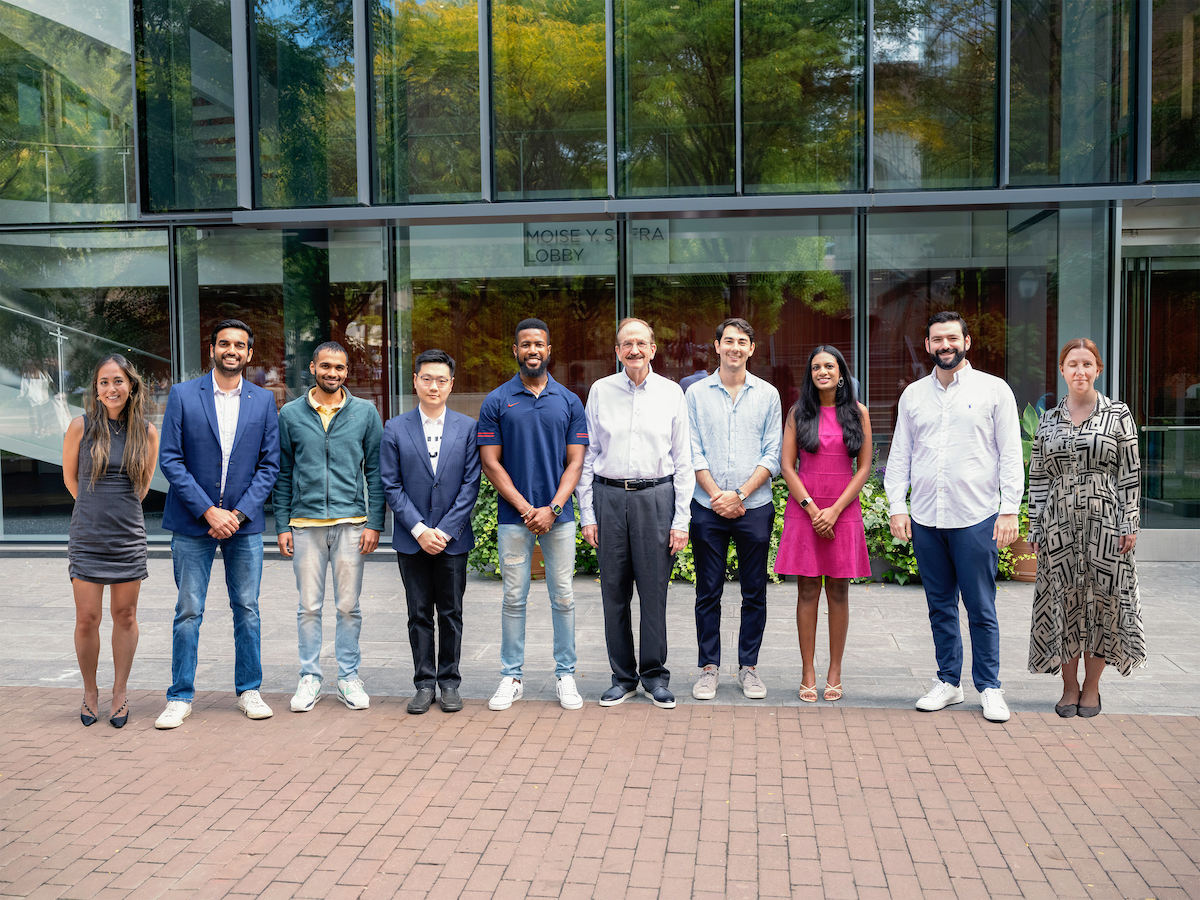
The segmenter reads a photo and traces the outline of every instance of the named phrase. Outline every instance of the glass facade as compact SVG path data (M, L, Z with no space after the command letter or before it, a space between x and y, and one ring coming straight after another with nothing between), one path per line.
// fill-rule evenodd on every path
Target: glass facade
M1056 355L1068 337L1095 339L1110 361L1100 388L1130 403L1141 431L1147 527L1200 526L1200 423L1192 406L1200 376L1200 113L1195 110L1198 0L1010 0L804 0L136 0L0 0L0 269L0 323L11 337L0 354L0 526L6 539L65 534L70 504L59 471L63 423L76 413L97 356L119 346L154 388L157 416L172 384L207 371L209 330L221 317L244 317L258 334L247 376L285 402L308 389L311 348L332 338L351 352L349 387L390 417L411 407L414 354L440 345L458 360L454 408L474 416L485 394L515 373L512 328L527 315L550 323L553 375L584 399L593 381L615 371L615 325L624 314L648 318L657 332L656 370L674 380L714 368L713 328L726 316L745 315L757 329L753 370L794 401L810 348L828 342L843 349L885 455L901 390L931 370L922 344L928 313L952 307L970 321L973 365L1008 379L1022 407L1046 408L1064 395ZM159 478L146 504L153 534L165 484Z

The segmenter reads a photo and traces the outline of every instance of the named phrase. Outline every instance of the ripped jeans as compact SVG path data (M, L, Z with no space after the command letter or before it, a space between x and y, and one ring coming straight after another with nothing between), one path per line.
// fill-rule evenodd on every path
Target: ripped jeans
M530 559L535 540L541 545L546 568L546 583L550 600L553 631L553 653L558 677L574 673L576 664L574 625L575 615L572 580L574 573L576 523L572 521L554 524L547 534L536 536L524 525L498 525L498 552L503 583L501 647L502 675L520 679L525 655L526 609L531 579Z

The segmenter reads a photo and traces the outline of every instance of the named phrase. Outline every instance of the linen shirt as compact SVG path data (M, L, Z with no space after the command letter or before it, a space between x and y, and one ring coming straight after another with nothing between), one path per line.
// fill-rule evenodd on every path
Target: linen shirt
M592 385L585 411L589 441L577 490L582 526L597 524L593 503L593 481L595 476L617 479L654 479L672 475L675 491L675 507L671 530L686 531L690 520L689 506L695 487L687 407L684 393L678 384L651 371L641 385L636 385L624 371L599 380Z
M444 406L441 414L435 418L430 418L421 409L420 416L429 454L430 463L432 471L436 475L440 447L446 418ZM429 528L423 521L417 523L410 531L415 540ZM443 537L449 538L449 536L439 530Z
M720 490L738 490L760 466L768 470L772 478L781 472L782 427L781 401L777 390L767 382L749 372L735 400L722 382L719 370L695 384L685 395L689 416L692 465L695 471L707 470ZM743 504L746 509L755 509L772 502L771 483L769 479L747 496ZM711 497L698 483L694 490L694 499L706 508L711 509Z
M221 482L220 490L222 503L227 477L229 464L236 435L243 381L240 375L237 386L228 392L218 388L214 369L212 375L215 408L218 425L222 457Z
M994 514L1017 514L1024 492L1024 473L1020 429L1014 393L1004 380L972 368L969 363L957 372L949 385L943 388L936 371L907 387L901 396L884 481L891 515L909 513L906 496L911 483L911 518L923 526L939 528L963 528L978 524Z

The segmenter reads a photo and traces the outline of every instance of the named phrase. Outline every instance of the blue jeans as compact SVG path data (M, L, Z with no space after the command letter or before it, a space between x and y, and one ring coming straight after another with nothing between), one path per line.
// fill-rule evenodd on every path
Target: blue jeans
M219 545L223 557L228 595L233 617L235 649L235 689L237 694L261 688L262 679L259 611L258 606L263 560L263 541L261 533L237 534L221 541L208 536L192 536L175 533L172 537L171 544L175 582L179 590L172 631L172 681L166 699L192 702L195 692L194 683L197 664L199 632L203 617L213 560Z
M502 675L521 679L524 659L526 608L531 579L530 560L535 540L541 545L546 567L546 582L551 605L553 632L553 653L558 677L574 673L576 662L574 626L575 614L572 579L574 574L576 525L573 521L554 524L548 533L538 536L523 525L498 525L498 552L503 583L501 650Z
M366 524L343 523L338 525L297 528L292 529L294 552L293 564L300 601L297 610L300 676L312 675L321 681L322 614L328 569L332 566L336 614L335 647L339 680L352 680L357 677L361 657L359 644L362 620L359 602L365 557L360 553L359 542Z
M995 515L967 528L945 529L931 528L912 522L913 546L926 596L940 681L960 686L963 653L959 608L959 596L967 611L972 653L972 679L977 691L999 687L999 633L995 602L999 550L992 536L996 519Z

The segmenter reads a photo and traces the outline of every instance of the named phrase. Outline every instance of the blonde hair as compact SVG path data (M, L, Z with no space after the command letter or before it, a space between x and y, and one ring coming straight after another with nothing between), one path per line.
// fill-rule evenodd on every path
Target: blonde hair
M91 468L89 488L93 488L98 478L107 469L111 444L107 410L100 402L97 385L100 369L111 362L119 366L129 384L129 395L118 419L125 427L126 439L121 468L129 477L139 496L148 488L156 462L151 456L148 423L145 412L147 397L145 386L138 372L126 358L119 354L111 354L98 362L93 372L92 389L85 401L86 422L84 438L90 442Z

